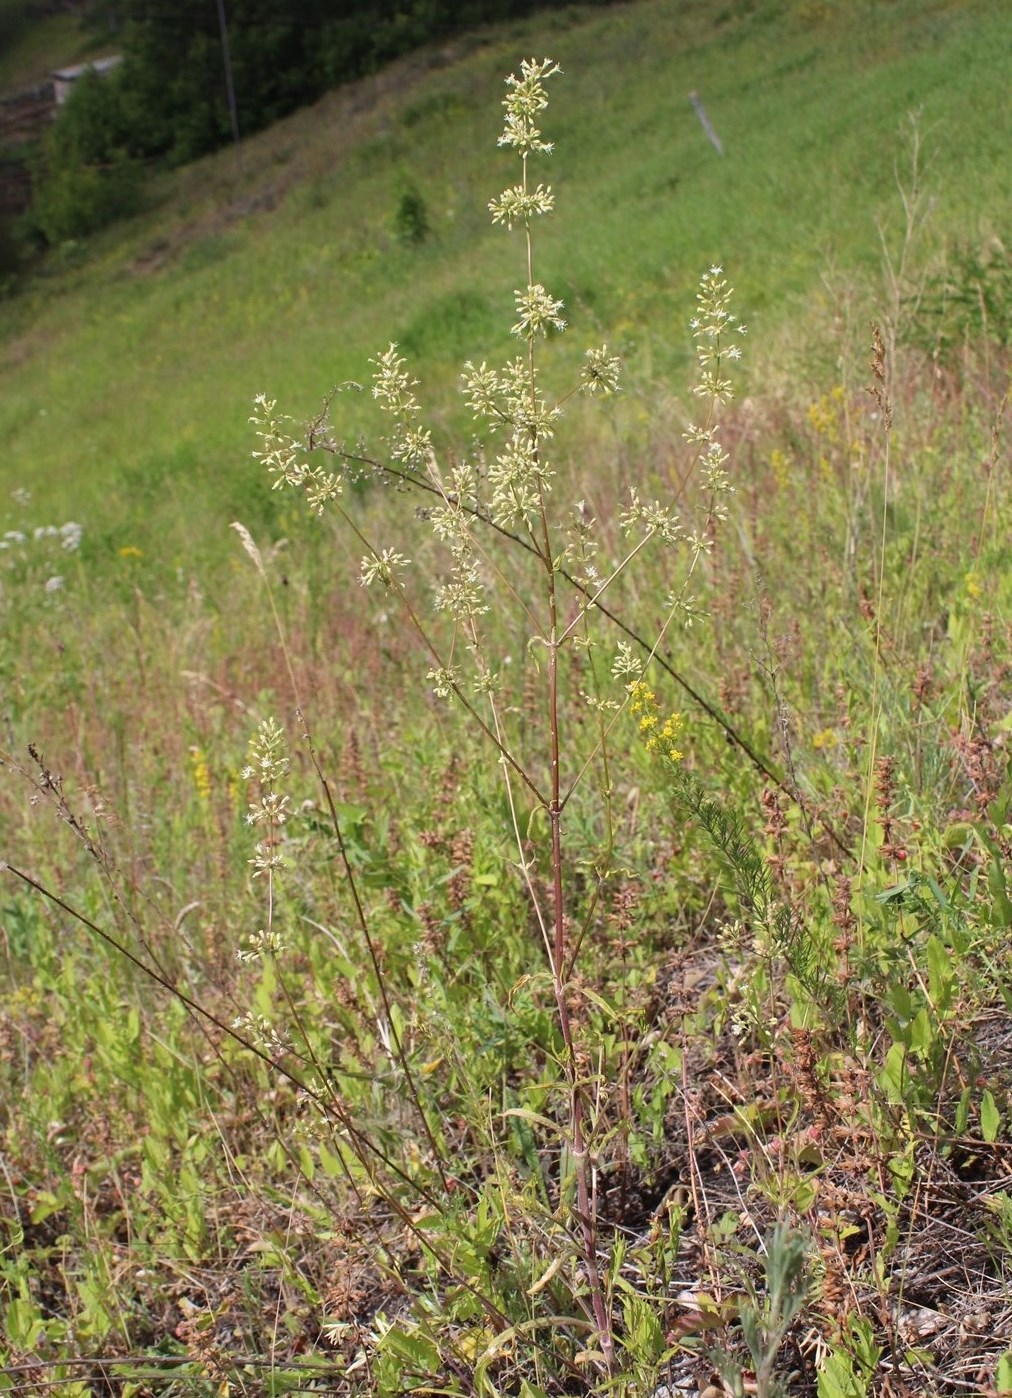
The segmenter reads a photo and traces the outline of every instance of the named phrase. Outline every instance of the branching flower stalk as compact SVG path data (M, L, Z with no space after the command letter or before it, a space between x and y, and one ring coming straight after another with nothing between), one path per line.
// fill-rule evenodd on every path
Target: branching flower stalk
M577 505L577 526L562 527L550 505L556 474L547 453L565 402L577 392L596 397L618 388L620 363L604 346L586 351L578 386L553 403L541 391L539 353L543 339L564 329L563 305L536 279L533 222L554 210L552 187L532 181L530 165L552 152L538 125L547 103L545 83L560 70L550 59L525 61L509 80L500 145L519 156L521 178L488 205L494 223L523 230L526 284L515 291L516 318L510 332L522 342L522 351L499 368L465 363L462 388L468 407L499 446L484 459L453 458L441 467L429 428L422 425L414 381L394 343L374 358L373 396L392 425L386 464L345 451L316 423L307 449L290 436L272 401L260 396L253 420L262 445L255 454L274 478L274 486L301 489L314 512L336 512L364 547L360 583L385 587L400 600L429 660L428 678L437 696L455 701L495 748L506 785L520 873L543 936L556 1009L566 1090L565 1135L570 1165L573 1202L569 1204L596 1341L592 1351L603 1374L616 1372L616 1349L599 1248L596 1168L593 1155L595 1108L585 1077L586 1048L574 1017L572 979L592 909L572 936L567 918L564 819L568 803L590 768L602 764L607 840L599 874L611 858L609 736L617 720L631 708L648 750L677 762L680 716L663 719L645 674L677 619L689 627L701 614L687 590L695 571L710 551L715 528L726 518L730 484L716 424L718 407L732 395L726 365L741 355L736 340L745 331L728 309L731 290L718 266L703 275L693 326L700 370L696 394L708 402L704 424L685 433L695 451L678 496L695 483L704 497L697 511L680 498L688 523L671 504L641 499L634 488L618 522L628 541L619 560L599 574L594 559L593 520ZM435 589L434 607L446 623L446 642L422 620L405 584L410 562L401 552L371 542L339 502L344 476L366 467L417 487L436 502L424 512L449 557L448 573ZM509 708L496 701L502 677L487 655L482 631L493 581L505 590L530 628L529 646L543 650L547 779L521 757L508 729ZM648 545L658 542L687 554L682 585L668 596L644 663L622 642L609 670L618 697L607 697L594 655L597 618L615 620L602 599ZM591 755L564 774L561 688L565 648L584 648L590 657L593 693L582 697L596 713L598 733ZM514 787L522 783L546 816L549 832L550 892L541 891L521 828ZM478 534L489 529L522 546L538 564L540 603L530 603ZM575 619L562 621L560 582L577 589L582 599ZM306 461L307 450L321 445L343 465L332 472Z
M551 211L553 203L550 187L530 188L528 165L532 153L550 154L552 146L543 140L536 122L547 103L543 82L560 70L547 60L524 62L519 80L511 74L505 105L506 118L499 145L515 149L521 160L521 183L489 204L494 221L510 225L515 221L523 223L526 252L527 288L516 293L518 319L511 331L526 341L527 393L512 406L511 450L499 457L501 479L509 488L497 504L500 512L520 512L543 565L548 615L548 656L547 689L550 754L550 794L549 807L554 935L550 959L552 985L565 1052L564 1067L568 1079L570 1151L576 1186L576 1214L582 1236L583 1259L604 1370L611 1374L615 1361L614 1337L599 1270L595 1199L585 1124L584 1091L568 1001L566 975L567 954L562 837L562 782L559 702L559 651L564 639L559 632L557 573L546 501L552 477L542 458L542 441L550 436L558 409L547 410L539 394L536 342L551 329L563 330L562 307L534 277L532 220ZM615 374L598 359L598 372ZM518 476L514 474L519 457L522 463Z
M257 843L250 861L254 879L264 878L266 886L266 925L248 936L246 945L237 952L240 962L254 961L266 954L274 957L285 948L283 938L275 925L275 876L285 863L279 845L281 828L287 820L290 798L278 789L289 771L283 731L272 717L262 722L250 744L250 761L241 774L245 780L257 779L259 786L257 797L250 804L246 818L247 825L262 828L262 837Z

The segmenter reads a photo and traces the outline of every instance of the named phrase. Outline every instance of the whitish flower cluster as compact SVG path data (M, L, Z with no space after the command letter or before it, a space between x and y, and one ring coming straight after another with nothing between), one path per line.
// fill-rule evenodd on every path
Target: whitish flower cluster
M261 929L247 936L246 944L237 951L236 956L241 963L248 964L257 961L265 955L280 955L285 949L285 942L281 935L273 929Z
M427 678L432 681L434 694L441 699L449 699L454 692L460 688L462 677L458 668L454 666L432 668L427 673Z
M437 611L445 612L455 621L468 621L488 613L489 609L484 586L474 552L466 545L450 545L453 559L449 580L437 587L434 598L434 606Z
M535 190L529 192L521 185L514 186L504 191L499 198L489 201L488 208L492 215L493 223L503 223L510 231L515 223L529 224L533 217L551 213L554 207L554 197L550 186L545 186L539 183Z
M621 360L617 357L609 354L607 344L597 348L592 348L585 351L584 363L581 370L581 391L591 394L602 393L607 394L617 391L621 370Z
M712 521L721 522L727 518L726 497L735 491L725 469L728 457L719 440L715 417L715 409L733 398L733 385L725 373L725 364L741 359L740 338L746 334L746 327L728 309L733 290L724 277L722 268L714 265L702 276L697 294L697 314L690 323L696 343L696 351L700 374L693 391L697 397L708 399L711 405L706 424L692 426L685 434L686 439L700 448L699 476L701 487L709 498L709 514ZM697 551L709 552L709 543L699 539Z
M37 526L29 532L23 529L8 529L0 538L0 567L13 572L31 568L40 561L52 568L54 561L50 545L56 545L62 552L71 553L79 549L83 536L83 528L78 522L69 521L60 526L49 525ZM65 589L64 575L54 574L47 577L42 585L46 594L55 594ZM11 497L20 505L26 505L31 500L27 493L15 491Z
M391 456L413 470L427 465L432 457L431 431L419 426L420 405L413 391L418 382L406 372L404 359L399 355L397 344L391 343L387 350L370 361L376 368L372 393L381 408L395 419L395 430L391 440Z
M448 483L441 478L437 482L441 495L441 504L430 511L429 517L434 533L449 549L452 561L449 580L437 588L434 600L436 610L446 612L454 621L472 621L489 611L485 587L472 541L471 527L473 515L480 508L478 470L473 463L465 459L451 464Z
M233 1020L231 1027L263 1052L276 1058L286 1053L290 1045L290 1037L284 1029L280 1031L273 1026L271 1021L261 1014L253 1012L247 1012ZM248 961L256 958L247 956Z
M641 675L643 667L641 659L633 653L629 643L619 641L615 658L612 663L611 672L614 679L626 681L637 678Z
M497 371L483 362L477 369L469 360L464 366L463 383L464 396L475 417L484 420L493 432L505 423L510 430L508 439L488 466L489 510L496 523L508 527L519 521L532 521L551 488L553 472L545 462L538 444L552 437L559 409L548 405L537 391L537 371L520 356Z
M288 818L290 799L278 789L290 771L283 730L272 717L261 722L250 744L250 761L240 774L245 781L257 780L259 790L249 805L245 819L249 826L264 826L264 836L256 845L249 863L253 866L253 878L266 875L269 889L268 902L273 917L274 874L285 865L278 846L279 833ZM255 960L266 952L276 954L283 950L283 940L272 924L249 935L246 947L237 953L241 961Z
M539 335L546 335L550 327L562 332L566 324L560 313L563 308L563 302L550 296L543 285L535 284L514 292L518 319L511 329L511 334L529 341Z
M37 541L44 538L58 538L62 549L69 552L74 552L79 548L83 534L82 526L76 522L70 521L58 527L52 526L37 527L33 532L33 538Z
M409 565L411 560L394 550L384 549L377 553L365 556L361 561L359 582L364 586L369 586L377 581L387 587L394 586L395 574Z
M250 862L254 867L254 878L266 871L282 867L282 857L272 849L275 829L287 822L289 799L278 790L278 784L288 776L288 757L285 753L285 735L275 719L264 719L250 741L250 762L241 772L246 781L256 778L260 785L260 791L246 813L246 825L267 825L268 842L257 844L256 853Z
M627 534L639 527L647 538L656 535L662 538L665 542L673 544L683 537L683 531L676 512L657 501L642 501L635 488L630 488L630 505L618 515L620 528Z
M599 588L602 580L596 562L599 543L596 531L596 520L586 500L579 500L570 514L567 531L566 557L579 580L593 593Z
M552 144L541 140L541 133L536 124L536 117L547 107L547 97L543 84L545 79L561 71L557 65L547 58L542 61L523 60L521 64L521 76L511 75L507 78L508 93L502 104L506 110L506 114L503 132L498 141L499 147L513 147L523 158L532 153L550 154L553 148Z
M34 527L31 534L31 542L38 543L48 540L58 541L59 547L68 552L76 552L80 546L83 535L83 527L72 520L60 526L47 525ZM30 541L26 531L15 529L6 531L0 539L0 551L23 550Z
M254 400L254 413L250 419L262 444L262 449L252 452L253 459L260 461L274 478L273 489L279 489L287 485L304 490L310 509L321 515L326 504L342 494L342 483L340 477L318 465L314 466L304 459L304 446L283 426L292 419L276 413L277 403L260 393Z
M517 433L540 440L552 437L555 422L561 414L560 408L547 405L537 392L537 376L532 374L529 362L519 355L497 371L488 367L484 361L477 369L470 360L465 363L463 374L463 394L474 416L485 420L492 431L505 423Z
M735 340L746 335L746 327L727 309L734 290L724 278L721 266L714 266L703 274L697 294L697 314L690 323L696 342L697 359L700 366L700 379L693 391L697 396L711 398L719 402L728 402L733 396L733 384L723 376L722 367L725 361L738 361L741 357L741 349Z
M705 619L708 614L706 610L698 604L697 599L691 594L673 591L668 593L665 602L666 609L680 617L684 629L689 630L694 626L696 622Z

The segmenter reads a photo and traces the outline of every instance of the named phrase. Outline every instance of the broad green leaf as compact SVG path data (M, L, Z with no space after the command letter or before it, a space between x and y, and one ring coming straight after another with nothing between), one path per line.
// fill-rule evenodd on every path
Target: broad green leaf
M901 1043L893 1043L887 1054L885 1064L879 1075L880 1084L891 1102L900 1104L904 1099L904 1093L908 1080L906 1068L906 1047Z
M320 1164L327 1176L333 1178L342 1173L342 1167L339 1157L332 1152L324 1141L319 1141L317 1147L317 1152Z
M1012 1349L1003 1354L999 1360L995 1378L996 1390L999 1395L1007 1395L1012 1394Z
M980 1109L980 1121L982 1136L986 1142L993 1143L997 1138L1001 1122L1001 1116L993 1095L990 1090L986 1089L983 1094Z

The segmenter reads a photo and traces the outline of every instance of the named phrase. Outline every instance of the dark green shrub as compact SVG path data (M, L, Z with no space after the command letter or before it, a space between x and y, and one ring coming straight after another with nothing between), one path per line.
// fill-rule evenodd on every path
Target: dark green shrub
M120 217L135 211L140 201L143 168L130 152L129 129L119 74L102 77L90 72L78 80L68 101L45 140L37 171L31 220L50 245L87 236Z
M943 358L949 357L968 341L985 339L1002 348L1012 346L1012 259L1007 249L997 238L986 249L964 244L950 253L945 270L931 280L921 301L914 325L914 340Z
M21 251L11 226L11 221L6 215L0 214L0 296L15 286L21 271Z
M416 185L408 183L404 188L399 201L395 218L395 227L397 235L402 243L418 246L426 240L430 232L430 227L427 203Z

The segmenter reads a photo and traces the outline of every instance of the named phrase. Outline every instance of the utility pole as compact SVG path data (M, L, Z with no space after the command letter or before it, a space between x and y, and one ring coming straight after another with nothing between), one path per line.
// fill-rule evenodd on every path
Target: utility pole
M701 100L696 92L689 93L689 99L693 106L702 127L718 154L723 157L724 153L722 144L703 107Z
M236 100L233 80L225 5L224 0L217 0L218 15L222 46L225 75L227 93L233 140L237 151L240 144L240 138Z

